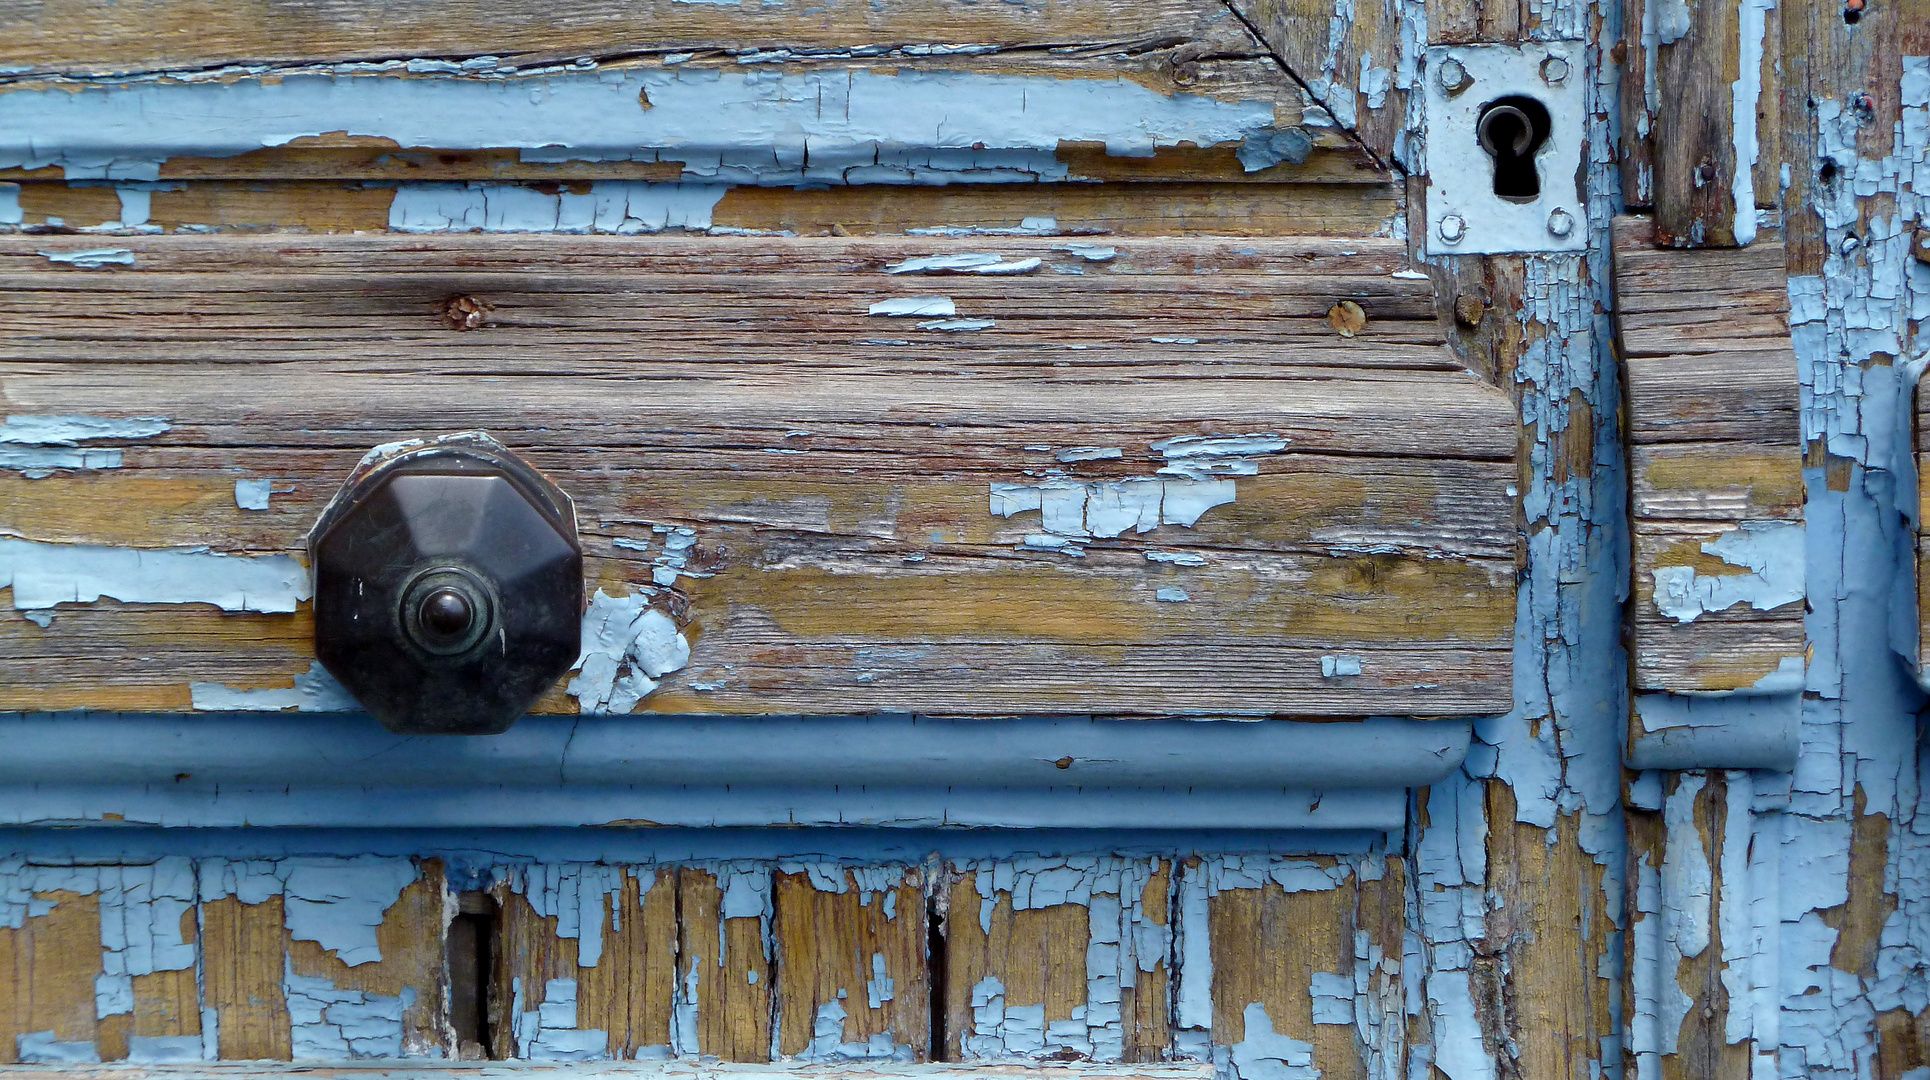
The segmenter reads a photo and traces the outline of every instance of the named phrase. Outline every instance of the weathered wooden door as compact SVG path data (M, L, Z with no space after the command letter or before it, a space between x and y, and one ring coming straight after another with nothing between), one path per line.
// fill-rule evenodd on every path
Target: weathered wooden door
M1915 724L1922 701L1914 391L1930 277L1930 10L1919 0L1602 0L1504 5L1451 0L977 0L434 4L0 0L0 710L0 1065L51 1070L515 1059L662 1071L1035 1072L1128 1077L1912 1077L1930 1076L1930 930ZM562 495L513 484L581 555L581 586L537 606L579 654L504 734L422 735L375 687L433 687L445 718L505 680L536 634L496 573L524 552L497 511L403 506L387 577L317 553L372 476L481 447L536 468ZM382 580L370 645L341 649L328 596ZM432 642L423 597L453 581L456 628Z

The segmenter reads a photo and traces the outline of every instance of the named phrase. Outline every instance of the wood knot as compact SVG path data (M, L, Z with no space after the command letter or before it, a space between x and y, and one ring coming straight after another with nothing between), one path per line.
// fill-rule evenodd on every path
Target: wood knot
M1355 301L1345 300L1337 303L1330 308L1327 314L1327 321L1331 328L1344 338L1352 338L1367 325L1368 320L1365 312Z
M1473 329L1479 326L1485 314L1486 304L1480 296L1464 293L1456 298L1453 305L1453 312L1456 323L1464 328Z
M445 324L453 330L462 331L474 330L485 326L491 306L482 301L469 295L456 295L443 303L442 313Z
M1210 53L1212 47L1202 42L1187 42L1172 50L1166 61L1170 76L1175 84L1183 86L1194 84L1199 79L1200 71L1199 60Z

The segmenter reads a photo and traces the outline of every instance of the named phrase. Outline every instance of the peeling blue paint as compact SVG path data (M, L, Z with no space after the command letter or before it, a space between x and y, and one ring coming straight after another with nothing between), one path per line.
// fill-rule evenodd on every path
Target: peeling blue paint
M478 71L459 79L425 79L396 74L279 73L272 79L149 81L115 85L12 90L0 98L0 167L62 167L69 179L159 180L159 163L175 157L228 157L332 131L391 139L405 147L514 147L529 161L678 161L687 180L738 183L916 183L1063 180L1070 172L1055 154L1060 142L1102 143L1112 155L1147 156L1160 146L1233 144L1275 127L1272 100L1227 102L1189 94L1166 95L1128 79L1068 79L955 71L738 70L667 67L525 75Z
M142 439L166 432L171 427L164 418L118 418L83 416L12 415L0 424L0 468L16 470L35 480L52 475L57 470L84 470L121 468L125 451L118 447L81 447L81 442L98 439Z
M51 262L69 265L85 270L96 270L114 266L133 266L136 260L133 251L123 248L104 248L96 247L76 250L42 250L38 253Z
M389 227L398 232L421 233L476 231L492 233L527 232L643 234L670 229L711 230L713 210L729 187L717 184L592 181L586 194L563 190L551 193L515 184L406 184L398 187L389 212Z
M0 586L12 585L12 607L23 610L51 608L64 603L91 603L106 597L128 603L206 603L228 611L291 612L311 595L306 568L289 555L238 556L213 553L204 548L144 549L44 543L0 537Z

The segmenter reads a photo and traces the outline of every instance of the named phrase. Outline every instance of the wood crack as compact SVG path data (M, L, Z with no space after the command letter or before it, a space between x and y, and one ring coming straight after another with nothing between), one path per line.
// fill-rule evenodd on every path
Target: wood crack
M1058 41L1006 45L969 42L904 41L840 49L779 45L741 49L709 47L626 47L520 54L459 53L428 55L403 51L341 57L325 61L280 62L265 58L236 58L217 63L90 72L30 71L0 75L0 88L45 85L74 85L231 77L239 70L254 78L273 78L309 74L333 74L341 66L419 62L459 65L487 59L495 61L495 67L469 72L423 72L418 77L433 78L453 75L529 77L572 70L585 59L597 65L660 61L665 57L680 56L679 64L702 66L751 58L753 63L771 63L773 57L784 56L784 63L799 64L886 60L919 61L997 57L1099 58L1111 55L1134 58L1206 41L1181 35L1094 41ZM1249 23L1247 28L1261 48L1251 53L1218 50L1193 59L1231 62L1266 59L1283 64ZM404 70L391 73L403 76L413 74Z
M1383 158L1360 134L1356 127L1342 124L1339 119L1340 113L1314 90L1307 80L1295 71L1284 55L1269 42L1257 24L1231 0L1221 0L1225 7L1242 25L1248 34L1280 71L1333 120L1335 128L1351 141L1381 172L1394 172L1404 177L1406 173L1398 162Z

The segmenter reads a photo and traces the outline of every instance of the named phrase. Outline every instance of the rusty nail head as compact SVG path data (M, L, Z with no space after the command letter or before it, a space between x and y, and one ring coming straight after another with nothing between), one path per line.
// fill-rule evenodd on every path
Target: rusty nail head
M1438 234L1443 241L1449 243L1457 243L1463 239L1466 233L1466 222L1458 215L1449 214L1442 218L1438 227Z

